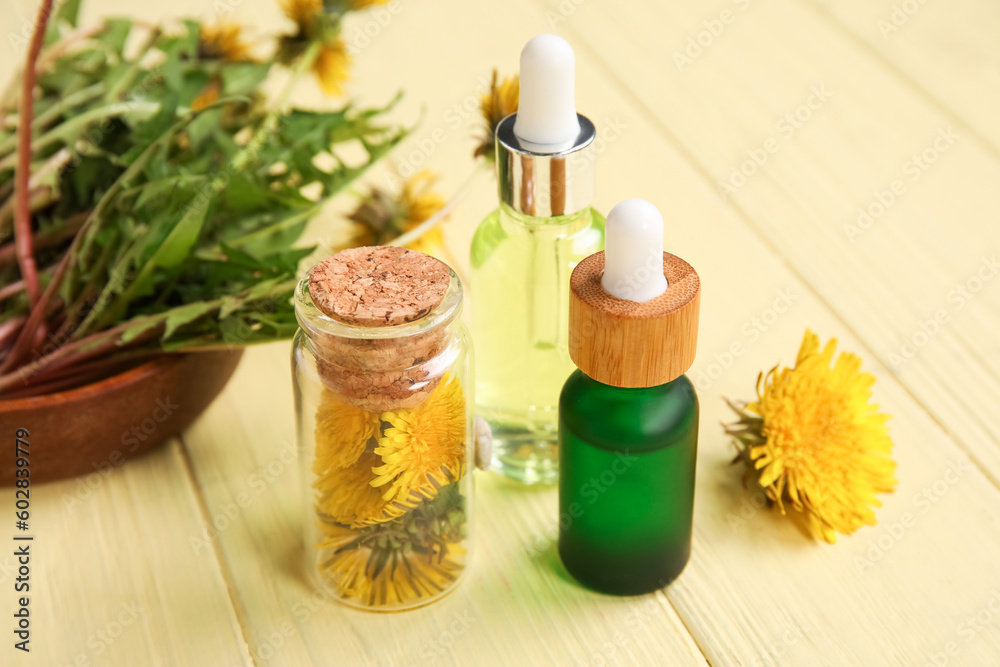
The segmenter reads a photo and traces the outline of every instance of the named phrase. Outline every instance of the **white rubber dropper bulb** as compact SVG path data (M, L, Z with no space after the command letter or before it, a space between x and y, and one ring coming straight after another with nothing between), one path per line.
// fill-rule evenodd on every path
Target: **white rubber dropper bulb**
M520 60L520 74L519 105L514 126L514 134L523 142L553 147L552 153L572 143L581 131L576 112L574 91L575 57L572 48L566 40L554 34L540 34L528 41L521 53Z
M601 284L606 293L617 298L640 302L646 302L665 292L668 286L663 270L663 219L656 207L649 202L641 199L629 199L621 202L612 209L606 218L605 265Z

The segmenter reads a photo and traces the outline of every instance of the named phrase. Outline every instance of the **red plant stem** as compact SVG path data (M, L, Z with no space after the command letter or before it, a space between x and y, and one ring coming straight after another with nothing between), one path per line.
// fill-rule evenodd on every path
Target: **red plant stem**
M3 400L13 400L45 395L71 389L77 386L82 386L89 383L86 378L75 378L63 378L48 382L37 384L33 384L23 389L14 390L6 392Z
M48 369L38 374L45 382L85 374L97 373L105 369L112 368L122 365L133 364L138 360L142 360L155 355L164 355L163 351L157 348L142 348L128 352L105 356L89 361L68 365L50 372Z
M18 334L22 325L27 318L26 316L19 316L6 321L0 324L0 354L5 353L8 346L15 338Z
M34 248L43 249L57 244L72 238L81 227L89 214L89 211L77 215L67 220L65 226L39 234L34 240ZM0 247L0 268L16 258L16 251L13 244L8 244Z
M96 382L122 372L137 364L126 361L118 361L112 365L105 365L98 369L85 368L71 373L37 382L33 380L31 384L25 387L7 391L4 396L4 400L23 398L45 395L68 390Z
M8 285L0 289L0 302L17 294L24 290L24 280L19 280Z
M33 331L43 328L48 306L55 294L72 261L73 250L80 237L79 232L70 247L63 256L52 278L38 304L32 308L24 328ZM34 341L23 329L9 356L0 365L0 378L4 377L5 373L18 364L21 357L25 355Z
M15 176L15 223L14 227L18 259L29 300L29 305L33 308L40 298L40 288L36 265L33 253L29 191L31 152L32 125L34 110L34 90L36 79L35 65L42 47L47 24L52 10L53 0L42 0L28 52L22 85L18 135L18 160Z
M24 291L25 287L23 280L19 280L1 288L0 289L0 302L1 302ZM43 269L40 273L41 276L56 269L58 265L51 265Z
M44 395L59 391L68 390L105 379L138 366L157 356L165 354L160 349L141 349L134 352L103 357L93 361L70 366L53 373L43 372L36 378L32 378L30 384L23 387L8 389L4 394L4 400Z
M0 375L0 395L19 384L28 385L32 378L65 366L85 360L94 358L121 347L119 343L120 336L135 323L130 321L62 346L45 356L23 365L15 371ZM164 324L160 323L130 341L130 345L138 345L161 334ZM23 334L18 338L18 343L25 339ZM31 315L29 321L27 326L31 324Z

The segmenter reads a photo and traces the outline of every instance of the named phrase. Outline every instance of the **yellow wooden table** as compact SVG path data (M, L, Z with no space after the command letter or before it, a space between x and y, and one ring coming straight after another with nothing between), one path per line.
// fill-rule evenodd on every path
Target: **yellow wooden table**
M554 550L556 490L518 487L494 475L479 473L474 564L460 590L431 607L394 616L355 612L313 593L304 579L287 343L250 350L224 394L179 441L105 474L38 487L34 503L33 636L30 656L12 649L14 557L5 548L0 556L0 663L7 665L691 665L1000 665L1000 266L1000 4L986 0L726 0L711 2L576 0L397 0L384 13L355 16L345 34L358 48L350 93L367 103L385 102L401 87L407 93L398 118L420 126L390 159L403 175L428 165L442 174L441 192L455 192L471 168L479 99L493 66L513 73L522 44L536 32L557 31L576 47L578 105L599 127L599 209L631 196L650 199L666 218L666 246L698 267L704 286L699 354L690 374L699 386L702 408L693 557L682 577L666 590L638 598L605 597L580 589L566 575ZM744 490L719 422L730 418L721 397L752 398L757 371L792 360L807 326L860 355L877 378L876 399L890 415L900 484L878 513L879 523L831 545L815 543ZM85 21L110 13L152 18L223 13L263 35L284 21L271 0L137 2L88 0ZM448 223L449 244L462 270L473 227L495 203L494 184L485 178ZM1 35L19 33L35 13L33 0L2 0ZM317 238L331 232L350 197L331 206L311 229ZM298 102L329 105L308 85ZM3 75L13 71L15 51L3 45Z

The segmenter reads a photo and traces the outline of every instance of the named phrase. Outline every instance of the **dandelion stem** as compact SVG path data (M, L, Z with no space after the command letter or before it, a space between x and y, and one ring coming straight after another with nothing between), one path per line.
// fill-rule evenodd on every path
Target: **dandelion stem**
M34 307L40 297L40 288L33 251L31 221L29 181L30 177L32 123L34 107L34 90L36 78L35 65L42 47L45 32L52 9L53 0L43 0L40 6L26 61L25 70L22 86L18 124L18 139L17 166L15 176L15 239L18 259L30 306Z

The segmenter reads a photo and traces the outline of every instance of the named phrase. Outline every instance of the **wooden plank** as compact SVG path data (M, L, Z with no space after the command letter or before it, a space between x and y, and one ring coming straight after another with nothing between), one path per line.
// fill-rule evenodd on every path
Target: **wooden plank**
M180 445L176 440L148 455L117 468L118 458L94 462L96 471L79 479L32 486L30 589L31 637L29 654L14 649L9 638L3 647L4 665L135 665L252 665L214 549L193 552L188 541L202 530L202 519ZM18 574L9 533L0 560L0 582L5 594L0 597L0 614L11 620L15 608L14 582ZM13 489L2 489L3 507L13 508Z
M908 79L927 96L930 102L953 114L957 120L988 141L995 150L1000 148L1000 130L995 121L1000 111L1000 30L1000 5L982 0L955 0L945 3L887 0L802 0L806 5L810 4L852 33L891 65L901 77Z

